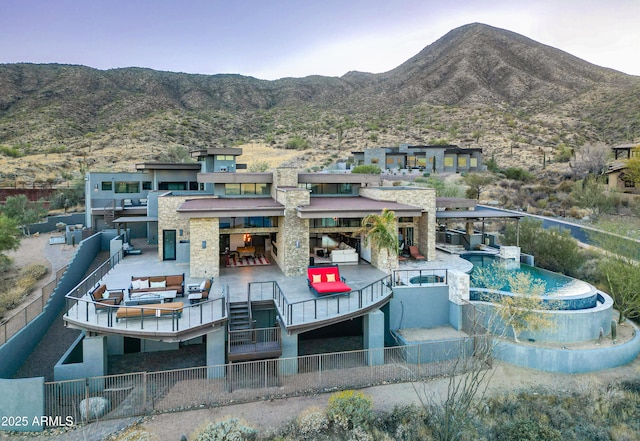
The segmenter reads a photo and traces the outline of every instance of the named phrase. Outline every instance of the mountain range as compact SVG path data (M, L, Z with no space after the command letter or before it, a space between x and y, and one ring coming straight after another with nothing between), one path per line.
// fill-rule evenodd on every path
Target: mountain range
M612 144L635 141L640 137L640 78L596 66L567 53L512 32L477 23L456 28L395 69L379 74L352 71L341 77L314 76L267 81L240 75L199 75L156 71L142 68L98 70L82 66L49 64L0 64L0 165L4 181L53 183L80 176L89 169L131 170L136 162L159 160L185 160L191 148L243 146L249 162L265 161L271 165L286 164L318 170L349 157L349 152L382 145L451 143L466 147L481 147L508 165L521 164L535 171L541 151L553 157L559 149L597 142Z

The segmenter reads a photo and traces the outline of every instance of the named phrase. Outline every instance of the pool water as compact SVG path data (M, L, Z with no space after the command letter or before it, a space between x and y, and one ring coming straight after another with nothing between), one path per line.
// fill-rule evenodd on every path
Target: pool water
M526 273L531 275L535 281L539 281L545 284L545 298L557 300L559 309L568 309L575 310L594 307L597 301L597 292L594 287L587 283L564 275L510 260L505 260L493 255L478 253L468 253L460 256L473 264L473 269L470 273L471 295L471 300L480 300L480 294L476 291L484 286L478 286L477 280L473 280L478 268L484 268L503 261L508 267L509 271ZM504 285L497 290L509 293L513 291L506 280Z
M556 273L546 270L521 263L515 262L509 262L509 266L510 270L516 273L528 273L536 280L544 282L546 289L546 294L550 295L563 292L568 287L573 284L575 279ZM479 287L474 279L474 275L478 268L484 268L499 263L502 259L493 255L469 254L471 255L462 255L462 257L474 264L473 269L470 274L472 287ZM511 292L511 288L506 280L504 285L500 290Z

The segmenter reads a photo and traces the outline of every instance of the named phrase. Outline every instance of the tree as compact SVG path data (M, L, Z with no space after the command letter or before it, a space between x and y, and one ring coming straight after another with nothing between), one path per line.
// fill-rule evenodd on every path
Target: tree
M630 182L636 185L636 186L640 186L640 146L639 146L632 149L632 153L630 159L625 161L625 178Z
M495 178L494 174L482 173L470 173L463 177L463 182L469 187L467 191L467 197L471 198L480 199L480 195L484 188L494 182Z
M590 239L600 248L606 252L606 256L599 260L598 269L601 283L606 287L606 291L610 294L614 302L614 306L619 312L619 323L623 323L627 318L632 319L640 318L640 271L638 260L640 256L638 238L627 237L628 232L619 225L608 225L604 227L610 231L593 232L589 234Z
M537 266L542 268L572 276L577 276L580 268L585 261L585 257L577 242L568 230L556 228L545 229L541 220L527 217L519 222L519 243L516 238L518 232L515 225L511 224L506 227L501 241L507 245L514 245L518 243L524 253L533 255Z
M398 248L399 245L398 240L397 225L394 211L384 208L381 214L370 214L364 217L361 222L361 228L356 232L363 235L365 244L370 243L379 251L386 251L389 273L391 275L393 259L397 258Z
M47 210L44 209L42 201L34 202L30 202L25 195L17 195L19 196L7 197L5 205L2 211L4 215L8 216L16 221L22 230L23 234L30 234L29 225L40 221L47 215Z
M607 163L611 154L611 149L606 145L602 143L596 144L586 144L576 151L574 159L570 161L570 165L577 177L583 177L589 174L600 175L604 173L607 169Z
M572 198L579 207L592 209L595 215L601 214L612 213L618 203L617 198L606 193L606 185L602 182L600 182L602 178L599 178L593 175L588 175L583 178L581 182L577 182L571 194Z
M553 309L553 303L544 301L543 297L546 289L545 283L539 280L535 280L531 274L518 271L509 271L502 262L497 262L488 266L476 269L473 274L474 286L490 290L485 296L485 300L494 302L496 306L496 313L500 320L501 324L512 329L515 341L519 342L518 337L524 330L538 330L551 326L551 320L539 311ZM514 295L500 294L495 294L491 291L508 291Z
M0 214L0 269L4 272L10 262L10 258L2 253L5 251L16 250L20 243L20 234L17 222L13 219L3 214Z

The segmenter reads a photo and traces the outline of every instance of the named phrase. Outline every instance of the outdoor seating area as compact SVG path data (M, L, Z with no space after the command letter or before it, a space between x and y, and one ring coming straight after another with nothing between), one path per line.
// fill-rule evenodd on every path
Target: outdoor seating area
M134 297L134 294L139 293L162 292L174 290L176 291L176 295L182 297L184 296L184 282L185 278L184 273L177 275L137 276L131 276L131 284L129 288L130 297Z
M175 317L180 318L183 310L183 302L174 302L170 303L150 304L141 307L130 307L124 306L117 309L116 316L116 322L122 319L143 318L144 316L165 317Z
M411 258L415 260L425 260L425 256L424 256L421 254L420 254L417 246L408 246Z
M345 284L346 279L340 276L339 267L336 265L332 265L328 266L309 266L307 270L308 284L309 288L318 296L324 295L350 292L352 288Z

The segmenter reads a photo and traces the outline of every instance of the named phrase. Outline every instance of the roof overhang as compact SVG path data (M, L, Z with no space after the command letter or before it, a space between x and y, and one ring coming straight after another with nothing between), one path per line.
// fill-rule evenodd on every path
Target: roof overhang
M273 183L273 173L269 172L257 173L241 173L219 172L210 172L206 173L198 173L197 178L198 182L203 183Z
M198 171L202 168L200 163L136 163L135 166L137 170L177 170Z
M112 222L119 224L132 223L138 223L155 222L159 221L157 217L147 216L133 216L125 217L127 216L123 217L119 217Z
M266 216L284 216L284 206L276 201L269 197L263 198L204 198L188 200L183 203L176 211L189 217L208 217L212 218L231 217Z
M436 219L458 219L482 221L489 219L520 219L526 215L508 211L483 209L479 209L477 210L462 210L440 211L436 211Z
M380 214L385 208L394 212L397 217L418 217L422 215L423 209L419 207L387 201L380 201L358 196L352 197L314 197L310 198L310 205L297 207L299 217L305 219L314 219L335 217L342 218L361 218L370 214Z
M298 183L339 183L362 184L362 185L369 184L380 184L382 178L380 174L368 174L346 173L298 173Z

